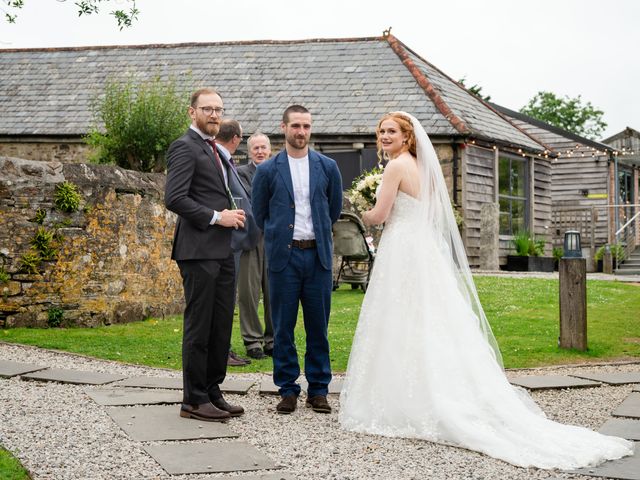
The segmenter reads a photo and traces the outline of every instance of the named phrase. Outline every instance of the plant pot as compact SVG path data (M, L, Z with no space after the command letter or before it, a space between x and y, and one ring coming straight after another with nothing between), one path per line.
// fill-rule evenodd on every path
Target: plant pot
M603 261L604 260L601 259L597 260L597 272L603 272ZM612 259L612 267L614 271L617 269L617 261L614 257L614 259Z
M517 256L513 255L507 255L507 263L505 269L509 271L531 271L554 272L554 257Z

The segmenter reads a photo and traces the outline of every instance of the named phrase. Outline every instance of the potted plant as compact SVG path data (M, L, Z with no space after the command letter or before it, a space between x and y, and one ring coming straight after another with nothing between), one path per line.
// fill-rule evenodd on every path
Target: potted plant
M559 247L554 247L552 250L552 254L554 261L554 271L558 271L559 265L559 261L562 257L564 254L563 248Z
M515 250L515 255L507 255L507 261L506 270L515 271L537 271L552 272L554 269L554 257L543 257L545 244L545 240L538 240L527 231L521 231L516 234L512 240Z
M612 258L613 268L615 270L618 264L624 260L624 250L621 244L611 244L610 249ZM594 258L597 262L597 271L602 273L603 269L603 260L606 244L597 249L595 253Z

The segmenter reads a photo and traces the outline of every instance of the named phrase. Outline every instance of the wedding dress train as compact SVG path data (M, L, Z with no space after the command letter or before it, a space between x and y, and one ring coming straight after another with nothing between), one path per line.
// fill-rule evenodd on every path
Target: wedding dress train
M478 316L459 287L458 271L451 267L451 248L431 222L426 222L419 200L399 191L384 228L370 282L362 307L340 400L339 422L347 430L394 437L415 438L450 444L481 452L521 467L574 469L594 465L606 460L620 458L633 452L633 444L620 438L605 436L584 428L557 423L546 418L527 393L510 385L478 321Z

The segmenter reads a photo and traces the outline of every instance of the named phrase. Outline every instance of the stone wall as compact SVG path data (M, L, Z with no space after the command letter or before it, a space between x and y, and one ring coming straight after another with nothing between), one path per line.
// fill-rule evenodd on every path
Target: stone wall
M47 326L52 311L62 310L64 326L91 326L140 320L147 317L179 313L184 309L181 280L176 264L170 260L171 243L175 221L174 215L166 210L163 203L165 175L134 172L115 167L87 164L34 161L0 156L0 269L9 274L9 280L0 284L0 327L29 326ZM53 260L40 262L38 273L20 273L20 258L31 248L30 244L40 226L61 236L53 245L58 254ZM54 207L55 186L64 181L77 185L82 197L79 212L63 213ZM46 214L41 224L35 220L39 211Z
M10 140L4 139L0 139L0 157L13 157L30 160L45 161L57 161L67 163L78 163L87 162L89 155L93 152L92 148L78 138L74 138L69 140L57 140L45 139L37 140L15 139Z

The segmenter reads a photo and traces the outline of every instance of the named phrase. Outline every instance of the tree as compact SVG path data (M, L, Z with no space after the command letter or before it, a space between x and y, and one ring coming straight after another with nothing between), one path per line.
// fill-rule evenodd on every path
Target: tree
M137 16L140 12L136 7L136 0L124 0L131 5L129 10L117 9L110 12L116 19L118 26L121 30L125 27L130 27L133 21L137 20ZM78 0L74 2L78 10L78 16L86 15L98 14L101 4L110 2L113 0ZM24 0L0 0L6 7L0 9L5 14L5 20L9 23L15 23L18 15L16 12L24 7ZM65 3L68 0L56 0Z
M104 129L94 126L84 140L97 150L92 160L97 162L114 164L128 169L147 172L162 171L166 168L165 154L171 142L183 134L191 121L186 113L189 102L189 90L185 88L177 88L175 80L164 81L157 77L147 82L137 83L130 77L126 82L110 80L106 83L104 96L96 99L93 109L96 125L103 124Z
M596 108L589 102L583 103L580 95L574 98L567 97L559 98L553 92L540 91L531 99L527 105L521 108L520 112L571 132L594 140L600 137L607 125L602 119L604 112Z
M476 84L470 87L466 87L465 83L466 79L465 77L464 77L457 81L460 84L464 87L471 93L476 96L477 96L487 102L489 102L491 98L490 94L486 96L482 95L481 90L482 92L482 87Z

